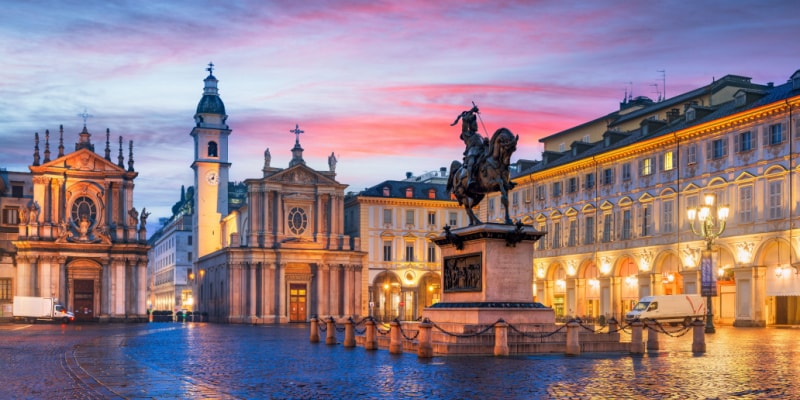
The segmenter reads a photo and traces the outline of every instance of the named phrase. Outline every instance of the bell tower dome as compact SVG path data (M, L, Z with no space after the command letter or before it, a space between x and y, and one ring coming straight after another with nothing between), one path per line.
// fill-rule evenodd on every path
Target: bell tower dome
M203 95L199 102L194 117L195 125L190 134L194 140L194 160L191 167L194 171L195 199L193 221L193 252L195 259L220 249L222 245L220 226L221 219L228 214L228 180L230 164L228 160L228 138L231 132L226 122L227 118L224 105L218 93L218 80L213 74L214 63L209 63L206 69L209 74L204 80Z

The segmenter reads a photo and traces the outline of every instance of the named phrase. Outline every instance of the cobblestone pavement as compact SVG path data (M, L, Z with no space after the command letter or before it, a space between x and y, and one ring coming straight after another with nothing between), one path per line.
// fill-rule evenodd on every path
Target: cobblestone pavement
M618 398L647 399L703 399L800 398L800 390L792 384L800 372L799 329L717 327L717 334L707 335L707 354L691 353L691 334L675 338L662 336L661 349L644 355L585 353L577 357L554 354L513 357L439 357L419 360L415 354L390 355L386 350L371 351L321 343L309 343L308 324L256 326L195 323L154 323L146 324L0 324L0 397L19 399L194 398L311 398L318 399L381 398L459 399Z

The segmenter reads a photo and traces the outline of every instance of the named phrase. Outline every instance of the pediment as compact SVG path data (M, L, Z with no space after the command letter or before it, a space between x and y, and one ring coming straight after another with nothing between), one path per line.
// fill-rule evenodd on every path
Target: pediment
M561 213L559 210L555 210L550 213L550 218L552 219L561 217L562 214Z
M699 187L693 183L690 183L684 187L683 192L689 192L696 191L700 190L700 187Z
M538 212L534 219L539 222L543 222L546 221L547 217L544 214L540 212L539 214Z
M633 202L631 198L627 196L625 196L618 202L619 206L623 207L628 206L630 206Z
M277 182L285 184L302 185L338 185L338 182L302 164L297 165L279 172L267 178L266 181L271 182Z
M670 197L675 195L676 193L674 189L669 187L667 187L662 190L660 194L661 197Z
M88 149L81 149L79 150L35 167L37 172L47 172L53 170L57 170L60 174L66 169L72 171L91 172L124 173L126 170Z
M734 180L736 181L749 180L755 179L755 176L750 173L746 171L743 171L742 173L737 176Z
M614 207L614 204L607 200L606 200L600 205L600 209L605 210L606 210L610 209Z
M565 212L565 215L569 217L573 217L573 216L577 215L578 211L574 208L573 207L569 207Z
M582 208L582 212L585 213L591 213L595 211L595 208L593 204L587 204Z
M639 197L638 201L641 202L649 202L654 200L653 196L646 192Z

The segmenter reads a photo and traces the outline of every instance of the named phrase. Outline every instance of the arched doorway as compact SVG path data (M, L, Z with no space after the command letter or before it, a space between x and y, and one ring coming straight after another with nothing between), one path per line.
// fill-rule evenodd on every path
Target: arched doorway
M564 318L566 315L565 301L566 287L566 281L567 275L564 267L560 265L556 267L553 273L553 291L552 306L554 310L556 318Z
M599 271L595 263L591 263L584 271L583 277L585 281L584 301L585 301L584 317L593 320L599 316L600 308L600 276Z
M655 294L672 295L684 293L684 283L679 272L680 260L672 253L666 255L660 263L660 276L656 276L655 283Z
M420 279L419 288L420 309L417 315L421 315L422 309L426 307L429 307L441 301L441 277L437 274L432 272L428 272Z
M101 276L102 266L91 260L83 259L70 262L67 266L67 309L73 310L77 321L94 321L101 315Z
M766 266L766 294L769 298L770 310L767 321L777 325L797 325L800 321L800 277L795 263L791 262L792 252L789 244L782 240L774 240L764 247L761 265Z
M402 289L400 280L395 274L389 271L385 271L377 276L370 290L371 303L373 303L372 316L378 320L384 322L388 322L400 317L401 293Z
M626 257L621 260L618 276L620 281L620 307L621 313L620 317L624 316L627 312L631 311L638 301L639 300L638 281L638 268L632 257Z

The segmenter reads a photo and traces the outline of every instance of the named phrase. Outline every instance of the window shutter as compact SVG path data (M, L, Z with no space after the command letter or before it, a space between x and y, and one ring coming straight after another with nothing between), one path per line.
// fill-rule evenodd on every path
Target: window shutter
M762 143L764 147L765 147L769 146L770 142L769 141L769 127L767 126L763 126L762 129Z
M728 153L729 141L727 137L724 137L722 143L722 155L723 157L727 157Z
M794 126L795 133L795 137L796 139L800 139L800 118L796 118L795 121L795 128Z
M740 140L740 138L741 134L738 134L734 135L734 152L737 153L741 151Z
M787 125L786 123L782 123L780 124L781 128L781 142L786 141L789 136L789 133L787 129Z
M706 158L707 160L711 160L712 158L712 142L714 142L710 140L706 142Z
M638 162L638 166L639 174L641 177L643 174L643 160L639 160Z

